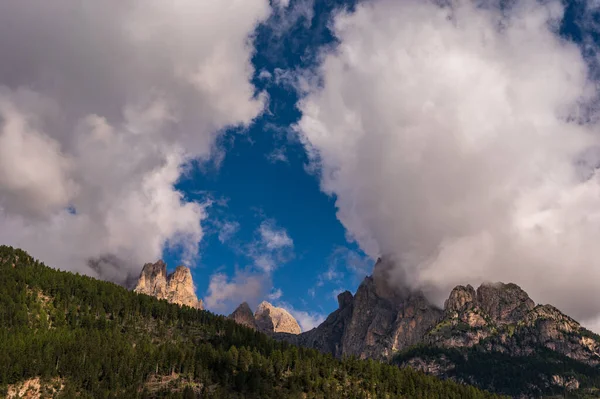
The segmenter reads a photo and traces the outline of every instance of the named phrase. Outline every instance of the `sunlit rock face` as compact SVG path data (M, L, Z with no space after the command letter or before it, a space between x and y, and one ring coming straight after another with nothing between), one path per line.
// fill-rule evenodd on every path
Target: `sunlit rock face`
M263 301L258 307L254 315L259 330L263 332L298 334L301 334L301 329L298 323L292 315L286 310L282 308L274 306L268 302Z
M203 305L202 300L198 299L195 293L195 288L190 269L184 266L178 266L174 272L168 275L166 271L166 265L161 259L154 264L150 263L144 265L137 284L134 290L136 292L154 296L160 299L164 299L171 303L188 306L199 309L203 309Z
M270 335L282 334L296 336L301 333L301 328L295 318L285 309L281 307L277 307L268 302L264 301L259 304L254 314L249 305L245 302L239 305L228 317L237 323Z

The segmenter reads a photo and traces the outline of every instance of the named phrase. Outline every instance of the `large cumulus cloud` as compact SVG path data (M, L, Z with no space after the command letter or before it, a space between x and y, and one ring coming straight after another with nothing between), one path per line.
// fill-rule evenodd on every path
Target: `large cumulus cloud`
M313 165L320 174L322 190L337 197L338 217L352 238L373 258L383 254L395 257L397 267L393 276L397 283L425 289L439 301L456 283L477 283L484 280L513 281L523 286L536 301L553 303L578 318L588 321L600 313L600 247L597 242L600 235L600 133L593 110L596 85L588 79L588 71L579 47L558 37L557 30L564 11L559 2L520 1L509 8L465 0L453 0L443 7L433 1L377 0L359 5L354 12L337 14L332 28L340 44L324 52L317 75L308 80L305 96L299 106L303 114L298 126Z
M263 109L264 95L256 92L249 81L253 73L251 35L258 23L268 17L270 9L268 0L160 1L83 2L68 0L36 3L18 0L7 0L0 4L0 217L0 242L23 247L52 265L123 282L145 262L158 258L165 246L181 247L186 258L194 257L202 235L201 220L205 217L204 204L185 202L181 193L173 189L187 161L191 159L210 159L217 135L225 127L248 125Z

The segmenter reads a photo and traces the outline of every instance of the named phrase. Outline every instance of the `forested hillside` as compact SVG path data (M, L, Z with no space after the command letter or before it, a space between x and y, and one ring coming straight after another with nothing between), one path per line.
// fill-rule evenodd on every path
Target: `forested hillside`
M265 335L208 312L175 305L141 294L137 294L117 285L83 276L51 269L21 250L0 245L0 396L6 395L17 383L36 377L49 387L46 392L59 397L104 398L126 397L215 398L495 398L492 394L449 381L442 381L415 371L373 361L364 361L351 358L340 361L311 349L299 348L283 342L276 342Z

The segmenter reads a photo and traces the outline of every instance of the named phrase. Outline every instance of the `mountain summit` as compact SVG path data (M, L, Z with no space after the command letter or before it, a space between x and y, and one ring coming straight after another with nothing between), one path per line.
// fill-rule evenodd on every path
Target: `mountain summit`
M168 302L188 306L199 309L203 309L203 301L198 299L195 293L195 289L190 269L184 266L178 266L173 273L167 275L166 269L166 265L161 259L154 264L150 263L145 264L140 275L138 282L134 290L136 292L153 296L159 299L166 299Z
M284 333L296 335L301 333L301 329L297 321L288 311L283 308L274 306L270 302L263 301L257 308L256 312L253 314L249 306L245 301L228 317L238 323L265 333Z
M373 275L365 278L354 296L347 291L338 295L339 308L335 311L319 326L296 337L279 336L293 343L314 348L332 354L337 357L354 356L381 360L389 358L393 353L410 346L420 343L424 334L439 321L443 314L442 310L429 302L422 293L395 287L389 283L390 279L391 261L386 259L379 259L374 268Z
M593 385L600 372L600 337L584 328L580 324L551 305L537 305L522 288L512 283L485 283L476 289L469 285L454 287L442 310L430 303L423 294L394 283L391 259L381 259L376 262L372 276L365 277L354 296L348 290L338 296L339 307L318 327L298 335L275 334L276 338L295 344L316 349L339 358L350 356L390 361L402 366L408 366L441 377L469 383L492 391L513 395L538 396L552 392L579 390L581 384Z

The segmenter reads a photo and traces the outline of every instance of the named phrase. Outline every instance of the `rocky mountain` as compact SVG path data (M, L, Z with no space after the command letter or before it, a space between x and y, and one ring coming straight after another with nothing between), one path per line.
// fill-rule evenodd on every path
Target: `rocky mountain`
M257 331L258 328L255 317L248 303L244 302L238 306L234 312L227 317L233 320L237 323L253 329Z
M138 282L134 290L136 292L154 296L160 299L166 299L168 302L188 306L199 309L203 309L203 301L198 299L195 293L195 289L190 269L184 266L178 266L173 273L167 275L167 266L161 259L154 264L150 263L145 264L140 275Z
M458 286L451 293L445 304L444 317L424 335L420 346L406 349L394 359L396 363L443 377L474 384L489 390L521 397L534 397L561 392L576 391L584 395L599 393L595 387L600 386L600 337L584 328L580 324L551 305L536 305L517 284L483 284L476 290L470 286Z
M274 306L268 302L263 301L258 307L255 313L256 322L259 330L263 332L285 333L294 334L301 334L301 329L298 323L292 315L286 310L282 308Z
M410 369L387 364L348 359L342 360L272 340L267 336L212 313L136 294L118 285L73 273L51 269L21 250L0 245L0 392L0 398L186 398L237 399L250 398L273 399L321 398L334 399L361 398L434 398L495 399L501 397L469 386L439 379ZM149 288L163 287L164 268L160 264L155 268L147 268L144 278Z
M275 334L276 338L329 353L339 358L353 355L357 357L391 361L439 376L473 384L497 392L527 397L567 390L582 389L583 385L600 387L600 337L583 328L580 324L551 305L538 305L516 284L491 283L483 284L476 290L471 286L458 286L452 290L442 310L431 304L422 293L392 286L391 260L380 259L376 264L372 276L366 277L354 296L347 291L338 296L338 308L317 328L299 335Z
M248 304L243 302L229 317L238 323L264 333L284 333L294 335L301 333L301 329L298 323L292 315L286 310L282 308L274 306L268 302L264 301L257 307L257 311L253 314Z
M389 358L396 352L421 342L423 337L428 330L438 323L442 316L442 310L428 302L422 293L396 289L389 284L390 278L389 274L392 264L390 260L379 260L375 266L373 275L365 278L354 296L347 291L338 296L339 307L319 327L295 337L280 335L278 337L293 343L317 349L332 354L337 357L352 356L382 360Z

